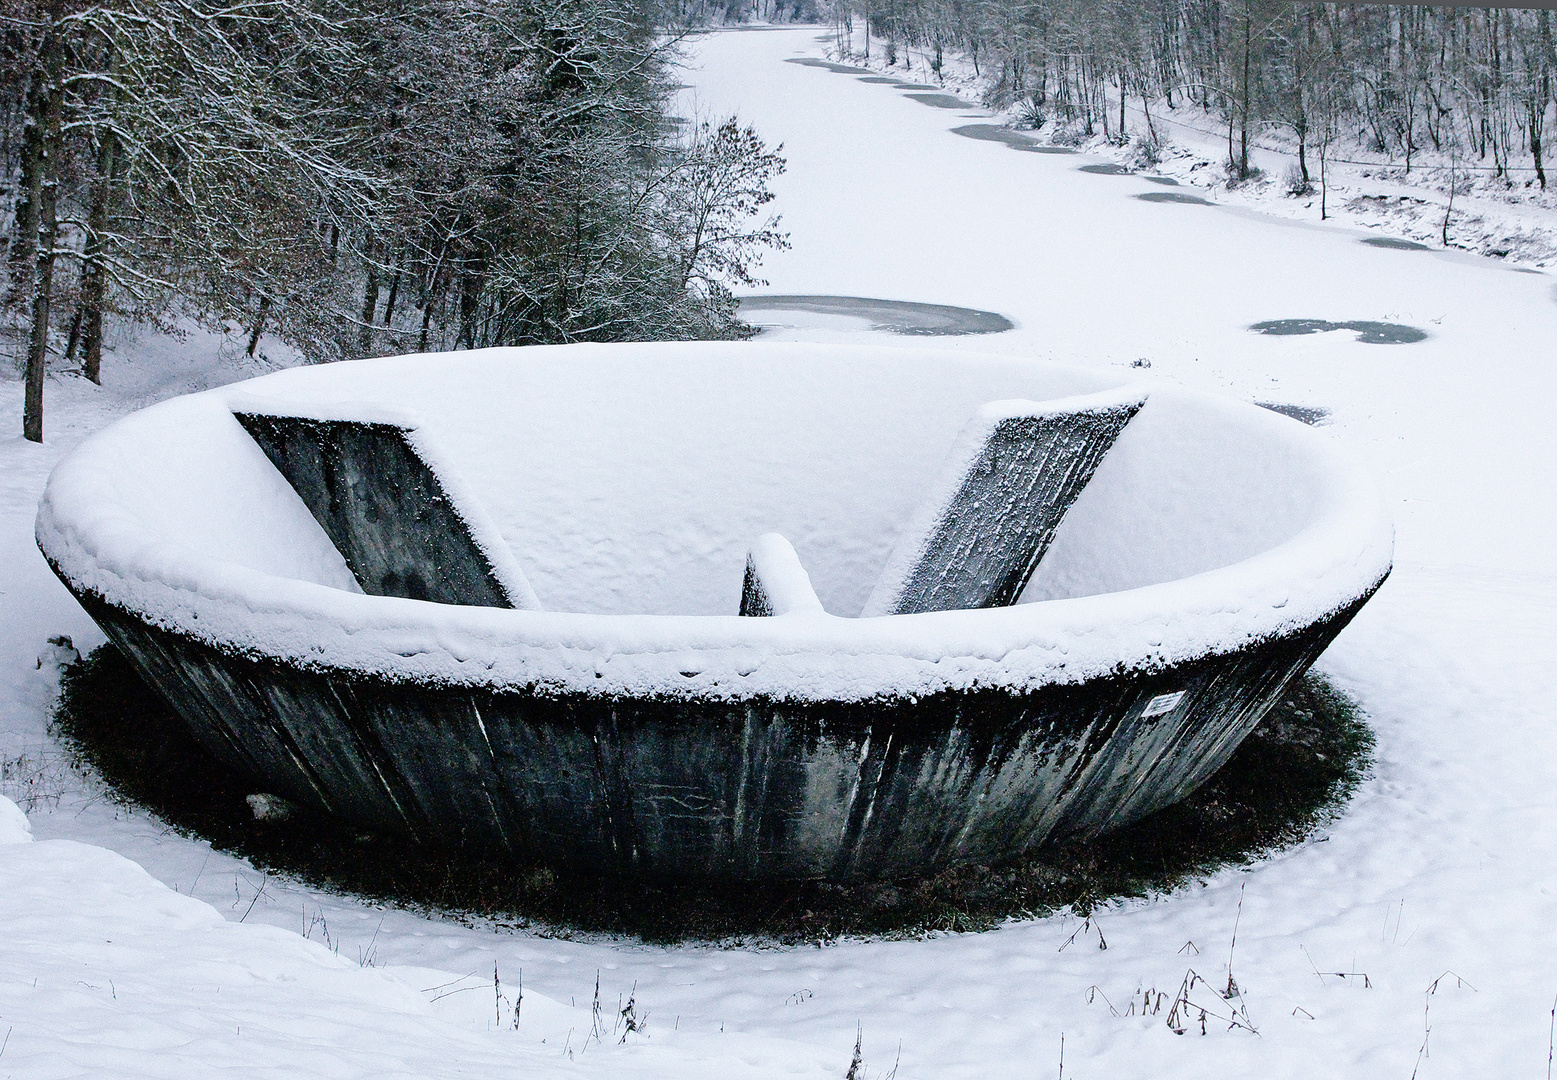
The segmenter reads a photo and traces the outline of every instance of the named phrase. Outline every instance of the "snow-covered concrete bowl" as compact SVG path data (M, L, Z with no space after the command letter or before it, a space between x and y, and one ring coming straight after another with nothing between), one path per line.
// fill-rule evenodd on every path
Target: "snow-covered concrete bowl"
M1207 778L1378 587L1391 567L1392 530L1375 491L1311 429L1257 407L1096 371L960 352L722 343L543 348L416 356L297 369L153 406L93 436L56 468L39 510L37 541L60 577L205 746L268 790L373 827L480 843L572 867L739 878L903 876L1010 858L1053 838L1091 836L1173 803ZM901 596L934 552L903 539L947 521L947 475L1007 481L1021 461L977 456L998 424L1105 415L1123 417L1073 484L1076 495L1013 605L861 617L862 610L915 610ZM996 530L954 557L975 559L1010 538Z

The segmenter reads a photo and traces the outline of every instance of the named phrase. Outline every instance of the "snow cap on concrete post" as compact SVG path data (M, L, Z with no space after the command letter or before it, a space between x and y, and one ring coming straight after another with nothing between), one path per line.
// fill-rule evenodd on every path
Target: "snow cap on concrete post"
M779 616L791 614L821 614L824 610L793 547L787 539L775 532L759 536L748 554L740 611L741 616Z

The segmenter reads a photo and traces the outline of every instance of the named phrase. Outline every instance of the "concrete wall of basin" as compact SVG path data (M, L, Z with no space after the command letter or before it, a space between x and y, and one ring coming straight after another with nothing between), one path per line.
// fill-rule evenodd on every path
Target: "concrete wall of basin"
M382 679L353 671L309 670L225 652L142 620L131 612L77 592L89 612L206 746L267 789L379 830L396 830L433 842L459 837L562 867L650 876L869 879L928 874L956 864L994 864L1052 840L1092 836L1167 806L1207 779L1368 598L1284 636L1162 669L1125 670L1077 685L1050 685L1023 693L995 690L859 702L791 702L766 699L677 701L585 695L543 696L521 688L479 691Z

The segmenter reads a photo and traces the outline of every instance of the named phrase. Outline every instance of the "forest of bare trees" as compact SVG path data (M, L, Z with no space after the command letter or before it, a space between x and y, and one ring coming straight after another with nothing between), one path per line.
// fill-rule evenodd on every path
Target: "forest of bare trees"
M1278 135L1296 151L1301 182L1306 184L1335 144L1358 146L1411 168L1423 150L1493 175L1546 185L1545 152L1556 60L1549 10L1296 2L1292 0L833 0L829 13L838 28L864 26L866 47L887 62L906 61L910 45L937 71L949 52L968 58L991 85L989 105L1021 110L1035 126L1050 122L1078 136L1160 138L1152 113L1187 103L1220 117L1226 128L1229 173L1235 181L1250 176L1250 143L1262 135Z
M1545 152L1557 60L1548 10L1306 3L1289 0L824 0L638 0L87 0L0 0L0 228L6 239L0 336L28 382L24 433L40 438L43 377L49 364L99 379L106 319L240 328L252 353L267 334L316 361L411 350L587 340L718 337L741 333L730 286L747 283L762 249L786 243L765 208L783 158L740 124L672 116L679 28L723 21L831 18L845 40L889 63L907 62L911 50L937 72L953 54L973 64L990 101L1061 138L1159 141L1164 116L1186 104L1223 125L1230 182L1248 179L1255 140L1275 140L1296 154L1294 184L1303 189L1341 152L1370 152L1409 170L1422 162L1546 188Z
M740 124L672 116L677 38L660 9L625 0L147 0L0 0L0 219L6 238L4 331L27 382L24 435L41 439L44 372L51 365L100 379L105 317L174 326L184 319L245 334L249 353L269 334L315 361L425 349L594 340L725 337L742 333L729 285L747 283L762 249L787 242L764 209L783 158Z

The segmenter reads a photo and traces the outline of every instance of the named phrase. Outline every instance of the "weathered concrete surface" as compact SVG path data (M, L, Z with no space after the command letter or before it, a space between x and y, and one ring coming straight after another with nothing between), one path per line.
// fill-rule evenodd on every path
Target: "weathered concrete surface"
M1004 417L984 431L976 418L964 438L984 436L983 446L969 462L955 462L897 546L864 609L866 616L1002 606L1014 603L1037 568L1063 518L1121 432L1145 401L1142 395L1106 408Z
M409 442L407 430L394 424L311 419L236 412L236 418L308 506L366 593L472 606L515 607L515 602L440 481Z
M469 689L382 680L364 672L297 668L224 652L78 592L87 610L212 752L286 798L331 811L369 828L401 831L432 843L458 836L560 866L655 877L869 879L931 874L956 864L998 864L1050 840L1093 836L1174 803L1207 779L1368 598L1289 634L1167 668L1126 670L1079 685L1052 685L1025 694L998 690L850 703L752 699L683 701ZM1150 703L1183 691L1174 707L1150 716Z

